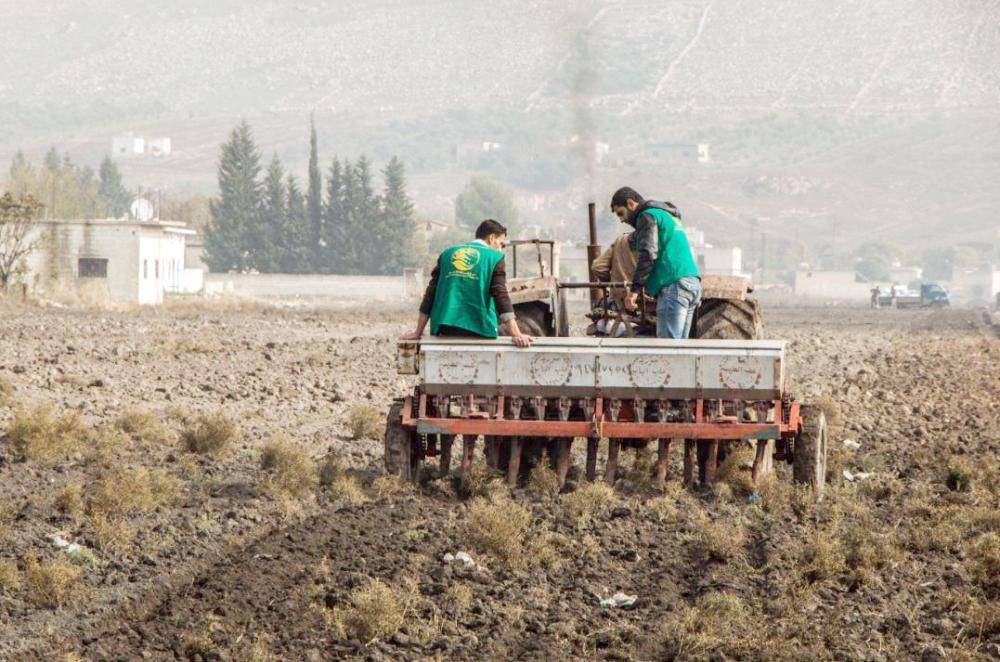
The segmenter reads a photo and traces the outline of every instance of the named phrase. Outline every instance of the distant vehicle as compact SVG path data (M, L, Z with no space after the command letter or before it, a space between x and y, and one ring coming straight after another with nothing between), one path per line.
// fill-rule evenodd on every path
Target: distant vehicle
M947 291L937 283L922 283L918 294L904 289L898 289L894 298L890 292L879 297L879 307L916 308L943 307L950 306L950 297Z

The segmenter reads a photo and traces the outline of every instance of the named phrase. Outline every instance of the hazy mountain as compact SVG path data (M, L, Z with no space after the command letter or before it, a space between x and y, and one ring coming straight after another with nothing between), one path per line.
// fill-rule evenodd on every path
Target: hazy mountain
M945 218L953 227L956 214L974 238L990 238L999 206L1000 142L1000 3L996 0L894 0L882 1L762 0L577 2L533 0L259 2L243 1L38 0L4 3L0 36L0 158L21 146L39 151L50 142L74 147L82 157L100 154L113 133L129 129L172 135L177 153L171 162L126 165L126 174L192 188L210 188L216 148L237 118L246 115L257 128L263 147L297 164L304 154L305 117L315 110L326 150L403 154L417 174L418 193L436 211L469 169L484 168L543 198L538 213L553 214L626 178L675 195L723 230L740 216L768 217L778 234L837 223L884 237L901 233L906 244ZM713 164L675 163L650 145L709 143ZM504 144L506 161L456 158L457 149L487 140ZM578 144L607 142L608 156L599 166L578 155Z

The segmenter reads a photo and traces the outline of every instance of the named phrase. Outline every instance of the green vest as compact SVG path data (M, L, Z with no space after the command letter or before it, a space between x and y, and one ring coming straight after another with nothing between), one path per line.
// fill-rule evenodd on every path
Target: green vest
M498 322L495 306L489 290L494 269L504 257L503 253L478 242L472 242L451 247L442 252L438 262L439 272L431 314L431 334L437 335L441 324L457 327L487 338L496 338Z
M688 239L679 219L664 210L656 208L649 208L642 212L655 218L658 235L658 252L653 264L653 268L645 283L645 290L651 297L656 297L662 288L688 276L701 277L699 272ZM632 241L637 250L638 240L636 236Z

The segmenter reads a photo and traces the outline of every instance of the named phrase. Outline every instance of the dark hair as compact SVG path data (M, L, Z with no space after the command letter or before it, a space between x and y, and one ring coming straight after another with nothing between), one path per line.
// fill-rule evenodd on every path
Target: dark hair
M485 219L478 227L475 234L476 239L485 239L489 236L494 234L501 235L507 235L507 228L499 222L492 219Z
M622 187L613 194L611 201L611 205L612 210L616 207L626 207L629 200L635 201L638 204L642 204L645 200L640 194L630 187Z

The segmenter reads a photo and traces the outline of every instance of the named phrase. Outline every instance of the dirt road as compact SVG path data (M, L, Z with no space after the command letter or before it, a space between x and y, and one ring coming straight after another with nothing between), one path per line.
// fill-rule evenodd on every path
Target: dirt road
M131 545L84 564L81 592L61 608L38 607L30 580L0 590L0 657L43 660L71 653L87 659L428 659L642 659L727 657L873 659L987 657L1000 655L996 571L1000 517L997 513L1000 346L974 313L804 309L773 309L767 316L767 336L789 340L789 370L800 398L828 394L843 423L834 431L833 488L821 506L789 486L787 467L751 501L743 473L736 469L716 491L691 495L675 487L657 495L632 471L582 518L565 496L539 496L519 487L511 497L530 512L525 563L512 563L477 546L470 534L471 502L457 499L448 481L433 481L417 491L372 487L381 453L378 440L351 440L345 422L352 404L367 400L382 409L410 386L393 372L393 339L410 321L404 313L382 316L252 309L168 310L134 314L17 310L3 318L0 373L14 388L1 410L5 426L28 400L79 409L91 427L112 421L127 407L141 405L179 431L199 412L222 410L241 423L240 442L224 459L189 458L172 442L126 445L114 457L120 464L161 469L182 482L176 498L130 520L137 534ZM6 499L18 505L0 545L0 558L11 559L24 574L26 558L58 556L51 535L92 543L91 522L61 515L50 494L69 480L90 488L102 473L84 454L48 468L19 460L5 443L0 468ZM261 490L260 444L282 431L318 461L332 448L365 486L368 500L352 503L320 487L292 502ZM332 615L351 606L352 595L375 577L406 598L404 620L395 632L364 643L339 630ZM602 607L600 601L619 591L638 598L628 607ZM469 551L476 565L441 561L457 551ZM842 447L845 438L861 444L857 451ZM678 456L670 471L676 484Z

